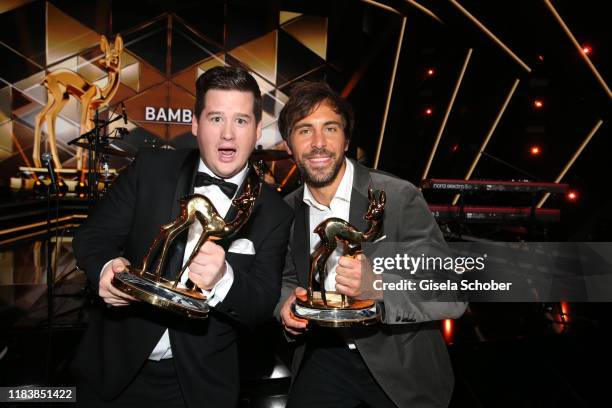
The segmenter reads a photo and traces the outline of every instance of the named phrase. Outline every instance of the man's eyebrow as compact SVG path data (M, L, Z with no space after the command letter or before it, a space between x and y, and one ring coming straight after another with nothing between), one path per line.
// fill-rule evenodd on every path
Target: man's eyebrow
M207 116L218 115L220 115L225 116L225 114L223 112L219 111L211 111L207 113ZM241 112L237 113L236 112L235 116L242 117L246 117L250 118L254 116L248 113L239 113Z
M334 120L330 121L328 121L324 123L324 126L335 124L334 125L342 126L342 123L338 121Z

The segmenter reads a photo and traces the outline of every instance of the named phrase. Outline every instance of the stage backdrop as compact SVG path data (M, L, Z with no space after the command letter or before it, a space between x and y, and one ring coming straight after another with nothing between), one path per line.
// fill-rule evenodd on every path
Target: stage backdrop
M117 90L108 107L102 108L101 119L120 112L119 104L124 102L129 118L127 124L117 121L109 128L127 127L130 132L123 140L132 147L171 145L175 147L196 146L191 130L191 118L195 97L194 82L201 73L214 66L227 64L244 66L254 74L264 95L263 134L260 144L265 148L274 148L281 139L276 126L276 118L287 97L283 88L297 78L326 68L328 26L328 17L289 12L277 9L275 13L241 2L227 4L221 1L191 2L173 11L164 11L159 2L136 2L126 5L108 1L87 2L85 1L0 1L0 57L3 63L0 67L0 180L16 176L20 166L34 165L32 157L36 116L48 102L47 89L42 83L46 75L59 69L69 69L86 81L102 89L107 85L109 76L102 64L104 53L100 47L101 35L105 35L112 47L117 33L122 35L124 46L121 55L120 80ZM81 102L72 96L59 113L55 124L58 153L63 168L76 167L75 148L66 144L81 133ZM43 126L41 152L49 151L47 127ZM126 163L125 159L114 158L113 165L118 168Z

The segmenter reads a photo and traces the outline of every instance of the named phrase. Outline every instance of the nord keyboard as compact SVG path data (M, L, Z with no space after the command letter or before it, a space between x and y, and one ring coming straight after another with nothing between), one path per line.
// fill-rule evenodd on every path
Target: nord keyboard
M485 206L472 206L446 205L430 204L429 209L438 221L446 221L455 220L467 222L510 222L527 221L531 219L541 222L558 222L560 219L560 210L556 209L524 207L507 207Z
M569 185L561 183L543 182L511 181L483 180L440 179L433 178L421 181L421 188L425 189L440 190L465 191L489 191L512 192L546 192L554 194L565 194L569 189Z

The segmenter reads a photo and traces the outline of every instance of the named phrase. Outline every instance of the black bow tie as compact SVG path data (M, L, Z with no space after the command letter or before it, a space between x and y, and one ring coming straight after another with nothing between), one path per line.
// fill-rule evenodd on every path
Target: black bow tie
M218 186L221 190L228 198L232 199L238 187L237 185L233 183L227 182L219 178L214 177L202 172L198 172L195 181L194 187L197 187L214 185Z

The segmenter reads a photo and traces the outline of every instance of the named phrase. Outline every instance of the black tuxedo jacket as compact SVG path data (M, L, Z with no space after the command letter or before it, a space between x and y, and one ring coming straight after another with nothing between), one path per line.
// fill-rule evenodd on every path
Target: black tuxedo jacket
M447 407L451 396L454 380L449 357L436 320L458 318L463 314L467 304L460 302L417 302L408 291L384 291L382 306L382 324L361 328L351 328L347 334L355 341L358 350L371 373L385 392L398 407ZM445 256L448 250L441 233L424 199L416 187L408 182L382 172L370 169L353 161L354 173L349 214L349 222L361 231L367 230L367 223L363 217L367 210L369 203L367 192L370 186L375 190L385 190L386 202L382 231L378 234L380 242L409 243L413 255ZM307 287L307 277L309 268L310 236L309 208L303 201L303 187L285 197L286 202L296 211L283 276L282 294L275 313L279 319L280 308L296 286ZM299 370L309 338L308 333L298 337L292 364L292 376L299 375ZM401 273L395 274L387 272L382 274L383 282L400 282L405 276Z
M230 407L237 403L239 391L238 360L235 340L237 327L256 325L271 317L280 292L282 269L292 217L291 210L273 189L264 183L249 222L231 239L246 238L253 242L256 254L240 254L227 251L230 242L218 241L226 250L226 259L234 270L234 282L224 301L213 308L207 319L193 321L139 302L126 307L98 308L92 313L89 326L73 363L76 375L99 393L101 398L108 400L115 398L135 376L158 342L164 331L168 328L178 379L189 407ZM100 272L107 261L119 256L127 258L132 264L139 265L161 226L173 220L179 213L178 199L192 192L200 157L198 150L164 150L142 149L135 160L118 178L109 192L77 232L73 243L78 265L85 270L97 293ZM180 268L184 250L180 245L171 251L168 267ZM234 218L231 207L226 219Z

